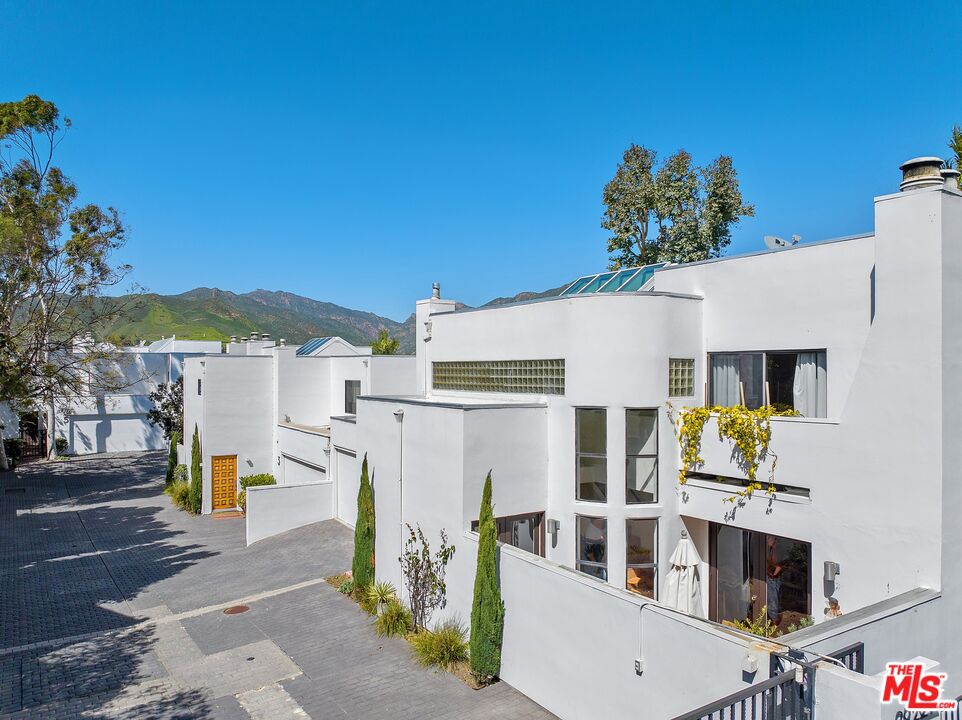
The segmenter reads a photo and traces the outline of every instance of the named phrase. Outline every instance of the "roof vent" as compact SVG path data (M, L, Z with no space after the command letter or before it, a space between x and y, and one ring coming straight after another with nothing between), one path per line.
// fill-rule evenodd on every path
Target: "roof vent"
M268 333L264 333L262 334L261 335L261 340L264 341L270 341L270 334Z
M231 336L230 337L230 343L237 343L238 341L238 336L234 335L233 335Z
M914 190L928 187L943 186L945 182L940 171L943 165L943 159L932 156L914 158L903 163L900 167L903 174L903 178L900 184L900 191Z
M242 343L244 343L248 342L248 337L242 337L241 340Z
M258 332L254 331L253 330L250 334L250 340L253 341L258 341L260 336Z
M286 347L287 342L285 338L280 338L279 343L280 346L282 347Z
M941 170L941 175L944 181L944 185L947 190L959 191L959 178L962 174L958 169L947 167Z
M434 282L432 286L432 299L440 299L440 282Z

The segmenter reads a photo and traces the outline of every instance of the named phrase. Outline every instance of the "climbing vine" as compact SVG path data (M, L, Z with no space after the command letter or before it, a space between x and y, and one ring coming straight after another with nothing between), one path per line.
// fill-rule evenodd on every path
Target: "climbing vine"
M705 424L712 415L716 415L719 440L728 439L736 449L735 458L748 480L747 486L724 500L734 503L737 498L750 498L754 492L764 489L770 494L775 493L774 474L777 456L770 448L771 432L771 416L798 416L798 412L793 409L782 409L767 405L754 409L739 405L732 407L689 407L682 410L677 424L678 430L677 436L681 450L681 468L679 472L679 484L686 485L687 473L702 466L705 460L700 456L702 436ZM773 459L767 487L757 480L758 468L770 455Z

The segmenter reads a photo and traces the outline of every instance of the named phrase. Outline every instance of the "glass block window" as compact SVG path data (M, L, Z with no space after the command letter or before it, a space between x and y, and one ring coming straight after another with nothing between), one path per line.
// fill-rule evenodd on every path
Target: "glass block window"
M455 362L432 362L432 382L434 390L445 390L556 395L563 395L565 388L565 361L561 359L540 360L471 361Z
M694 395L694 359L676 358L669 359L669 397L689 397Z

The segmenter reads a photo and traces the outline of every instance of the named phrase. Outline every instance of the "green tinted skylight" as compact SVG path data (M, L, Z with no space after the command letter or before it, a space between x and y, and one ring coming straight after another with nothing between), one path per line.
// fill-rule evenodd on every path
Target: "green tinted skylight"
M606 293L615 292L630 292L637 291L644 286L653 275L655 271L667 265L667 263L659 263L616 271L609 271L597 274L584 276L579 278L564 289L560 294L564 296L602 292Z

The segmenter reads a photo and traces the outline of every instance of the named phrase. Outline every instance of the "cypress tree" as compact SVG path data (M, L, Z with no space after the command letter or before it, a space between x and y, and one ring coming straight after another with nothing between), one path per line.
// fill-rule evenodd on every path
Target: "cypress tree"
M374 582L374 552L375 530L375 514L372 487L369 481L367 455L365 454L362 464L360 484L357 500L357 517L355 526L354 553L352 565L352 575L355 588L366 588Z
M500 669L504 614L504 608L498 583L496 559L497 547L497 530L492 505L492 482L490 471L485 481L479 514L479 542L470 631L470 661L472 672L479 683L487 682L499 674Z
M170 443L165 480L165 486L169 487L173 480L174 470L177 464L177 448L180 438L180 434L176 431L172 431L169 439Z
M195 424L195 430L193 435L191 457L191 480L188 506L191 513L197 514L201 511L202 499L202 483L201 452L198 429Z

